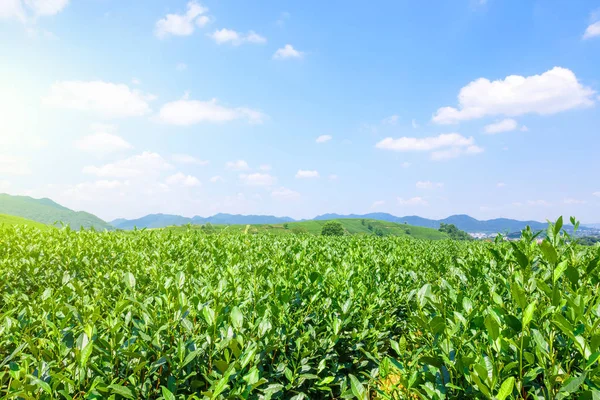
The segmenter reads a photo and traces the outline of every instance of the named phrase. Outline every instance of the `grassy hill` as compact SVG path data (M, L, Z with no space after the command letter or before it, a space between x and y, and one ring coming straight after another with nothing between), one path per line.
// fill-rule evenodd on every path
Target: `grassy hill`
M357 235L355 234L372 235L379 229L384 236L409 236L415 238L436 240L450 238L447 234L438 231L434 229L395 223L391 222L367 219L341 219L336 221L340 222L348 234ZM211 229L218 231L247 231L249 233L267 233L279 235L284 235L304 233L316 235L320 235L323 225L329 221L323 220L309 220L311 221L292 222L280 224L238 225L212 225ZM176 230L189 229L180 225L179 227L170 227L166 229ZM202 229L201 225L191 225L191 229Z
M81 211L77 212L58 204L48 198L36 199L26 196L13 196L6 194L0 194L0 213L3 214L24 218L44 224L60 226L61 222L70 226L74 229L87 228L93 227L100 230L106 229L110 230L114 229L111 225L92 214Z
M4 225L8 225L12 226L17 225L21 225L33 227L37 228L41 230L46 230L51 229L51 227L42 223L27 219L10 215L0 214L0 229Z

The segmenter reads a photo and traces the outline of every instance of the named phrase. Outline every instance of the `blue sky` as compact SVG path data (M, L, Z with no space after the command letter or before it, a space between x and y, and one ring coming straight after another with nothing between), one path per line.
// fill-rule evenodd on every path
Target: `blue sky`
M51 198L71 208L93 212L103 218L136 217L155 212L208 216L218 212L269 214L308 218L324 212L352 213L381 212L439 218L463 212L478 218L508 217L541 220L571 214L586 222L600 222L599 143L600 111L600 3L596 1L451 1L444 2L382 1L367 6L364 2L280 1L235 2L230 0L181 1L51 0L0 0L0 192Z

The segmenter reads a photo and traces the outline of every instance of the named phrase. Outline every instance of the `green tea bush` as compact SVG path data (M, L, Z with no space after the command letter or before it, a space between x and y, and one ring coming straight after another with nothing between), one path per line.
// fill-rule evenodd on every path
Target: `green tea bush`
M50 399L151 398L174 399L377 398L595 398L599 397L600 317L598 249L580 247L561 234L561 221L549 228L548 238L538 245L531 231L519 242L422 241L398 237L345 237L207 234L201 230L113 232L54 230L44 232L31 228L7 228L0 231L0 398Z

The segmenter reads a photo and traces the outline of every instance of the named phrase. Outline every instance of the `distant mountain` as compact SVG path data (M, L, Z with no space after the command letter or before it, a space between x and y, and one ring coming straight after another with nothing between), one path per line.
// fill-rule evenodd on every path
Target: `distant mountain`
M0 213L8 215L20 217L39 222L43 224L59 226L62 224L68 225L73 229L78 229L82 228L87 229L93 227L98 230L113 229L111 225L92 214L81 211L74 211L59 204L47 198L37 199L26 196L13 196L6 194L0 194Z
M584 227L595 229L600 229L600 223L593 223L589 224L583 224Z
M375 219L387 221L437 229L441 223L453 224L459 229L470 233L479 232L486 233L509 232L518 232L528 226L535 230L541 230L546 229L548 223L535 221L521 221L512 219L502 218L487 220L478 220L467 215L453 215L443 219L437 220L424 218L416 216L397 217L387 213L371 213L362 215L351 214L347 215L331 214L326 214L315 217L314 220L339 219L353 219L360 218ZM568 229L569 225L564 227Z
M467 215L453 215L446 218L437 220L414 216L399 217L388 213L380 213L357 214L340 214L332 213L320 215L304 221L318 221L340 219L365 219L391 222L435 229L439 229L441 223L453 224L459 229L471 233L479 232L489 234L494 233L519 232L527 226L531 227L534 231L547 229L547 223L535 221L521 221L512 219L502 218L487 220L478 220ZM278 217L266 215L238 215L221 213L208 217L196 217L188 218L176 215L160 214L151 214L141 218L132 220L122 219L115 220L110 223L117 228L127 230L136 228L159 228L189 224L198 225L209 223L216 225L245 225L278 224L297 221L288 217ZM564 229L572 230L572 226L566 224ZM580 230L593 229L589 227L581 227Z
M171 226L185 225L187 224L202 225L208 223L217 225L276 224L295 221L288 217L278 217L266 215L238 215L221 213L208 217L203 217L197 216L190 218L177 215L163 214L152 214L136 219L129 220L125 219L117 219L110 222L116 229L131 230L137 227L138 229L149 228L161 228Z

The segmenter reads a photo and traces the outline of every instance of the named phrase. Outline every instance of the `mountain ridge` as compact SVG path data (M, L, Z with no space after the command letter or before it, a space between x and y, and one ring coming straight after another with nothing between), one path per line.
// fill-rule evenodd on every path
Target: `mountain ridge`
M0 213L8 215L27 219L51 226L58 226L62 223L69 225L72 229L88 228L112 230L115 229L111 225L94 215L84 211L75 211L63 206L48 198L37 199L27 196L15 196L4 193L0 193Z
M230 225L279 224L288 222L332 220L337 219L368 219L399 223L405 223L409 225L438 229L441 223L453 224L459 229L471 233L507 233L518 232L528 226L535 230L543 230L547 228L547 222L542 222L530 220L524 221L507 218L498 218L486 220L479 220L465 214L457 214L441 219L430 219L413 215L400 217L387 213L378 212L363 214L344 214L330 213L318 215L311 219L296 220L289 217L278 217L270 215L246 215L221 213L206 217L195 216L190 218L169 214L150 214L140 218L131 220L123 219L118 219L110 222L118 229L149 228L161 228L169 226L191 224L197 225L209 223L223 225ZM564 225L567 229L571 228L570 225ZM583 227L579 229L587 229Z

